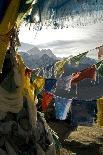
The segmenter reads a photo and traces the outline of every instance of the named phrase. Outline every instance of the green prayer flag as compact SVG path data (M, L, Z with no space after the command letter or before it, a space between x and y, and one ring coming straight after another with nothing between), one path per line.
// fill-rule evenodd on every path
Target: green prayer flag
M97 70L99 66L100 68L100 66L103 62L103 59L102 61L99 61L96 65Z
M103 77L103 61L97 69L98 74Z
M86 56L88 52L89 51L85 52L76 56L75 56L71 58L70 59L70 63L74 65L79 65L79 64Z

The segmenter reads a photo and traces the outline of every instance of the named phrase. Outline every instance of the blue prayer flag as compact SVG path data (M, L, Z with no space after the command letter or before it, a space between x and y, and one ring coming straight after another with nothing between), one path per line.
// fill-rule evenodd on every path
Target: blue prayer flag
M46 91L50 92L56 85L56 81L58 80L54 79L50 79L52 78L48 79L45 79L45 86L44 87L45 91Z
M55 99L55 107L56 119L63 120L65 120L69 111L71 105L72 99L61 98L61 97L56 96Z

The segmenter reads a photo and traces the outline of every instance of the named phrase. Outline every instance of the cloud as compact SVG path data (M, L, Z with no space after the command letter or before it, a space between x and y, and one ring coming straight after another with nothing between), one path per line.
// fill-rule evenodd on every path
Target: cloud
M99 46L103 44L103 24L94 24L96 25L85 26L87 27L70 28L62 30L50 30L52 31L47 30L41 31L37 34L37 37L34 41L32 37L33 35L33 33L29 35L28 34L30 33L27 33L27 36L22 37L22 39L32 41L32 45L33 44L39 48L42 49L46 48L47 50L48 48L50 49L55 53L53 54L60 55L61 57L63 56L75 55L79 53L81 53L91 49L93 49L97 46ZM95 55L95 52L91 52L93 53L89 55Z

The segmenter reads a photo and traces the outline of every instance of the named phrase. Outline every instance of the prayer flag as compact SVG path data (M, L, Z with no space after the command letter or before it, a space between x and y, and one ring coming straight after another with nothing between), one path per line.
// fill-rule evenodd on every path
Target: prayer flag
M54 68L53 64L51 65L50 65L46 67L45 68L45 74L46 78L52 78L53 76L53 66Z
M7 0L7 3L4 4L5 0L3 1L0 0L0 7L1 8L0 12L1 12L0 17L1 15L0 19L1 17L0 28L0 72L2 72L3 63L4 61L7 50L8 44L9 44L9 40L11 35L11 31L15 24L17 18L18 12L20 1L21 0L13 0L9 1ZM1 10L3 9L4 8L4 9L5 10ZM5 7L4 6L5 4ZM3 8L2 8L1 7L3 7Z
M86 56L88 52L84 52L84 53L78 55L71 58L70 59L70 63L73 65L78 65Z
M97 69L98 74L103 77L103 62L102 62Z
M25 71L25 75L29 75L27 76L31 77L32 71L32 69L31 69L27 67L26 67Z
M54 66L54 76L57 77L61 77L64 72L64 66L68 60L68 58L66 58L62 60L56 62Z
M48 106L52 100L54 95L48 92L43 92L42 97L42 110L45 112L47 110Z
M68 90L69 91L71 87L71 83L72 75L64 77L62 77L57 80L57 84L56 87L57 89L61 89Z
M98 100L97 98L97 112L98 110L97 115L97 124L101 126L103 126L103 98L99 98Z
M41 68L35 68L37 69L33 69L31 73L31 80L32 82L36 79L37 75L38 77L41 71Z
M58 80L54 79L50 78L51 79L45 79L45 86L44 87L45 91L46 91L50 92L52 89L53 88L56 86L56 81Z
M63 98L56 96L55 99L55 107L56 119L63 120L65 120L69 111L72 101L72 99L69 99Z
M101 67L99 66L103 63L103 59L102 61L99 61L99 62L95 64L97 69L99 68L97 67Z
M96 80L96 66L94 65L90 67L83 70L79 72L77 72L72 74L71 84L76 84L82 80L84 80L86 78L91 78L92 80Z
M34 80L33 84L37 87L38 93L42 91L44 87L45 83L45 79L43 77L39 76Z
M10 32L13 27L15 24L18 14L18 12L20 4L20 0L12 0L8 3L5 3L5 5L9 4L6 10L5 9L5 13L3 17L2 22L0 22L0 35L4 35ZM0 12L2 10L1 8ZM1 3L1 0L0 1Z

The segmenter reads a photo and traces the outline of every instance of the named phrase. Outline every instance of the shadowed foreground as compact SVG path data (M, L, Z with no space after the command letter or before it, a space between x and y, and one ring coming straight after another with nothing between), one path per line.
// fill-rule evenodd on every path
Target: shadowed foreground
M67 122L58 121L60 122L50 122L49 124L52 128L53 130L57 132L61 142L64 149L62 149L63 155L65 154L70 155L103 155L103 129L102 127L98 127L95 125L92 127L78 126L77 128L73 128L68 125Z

